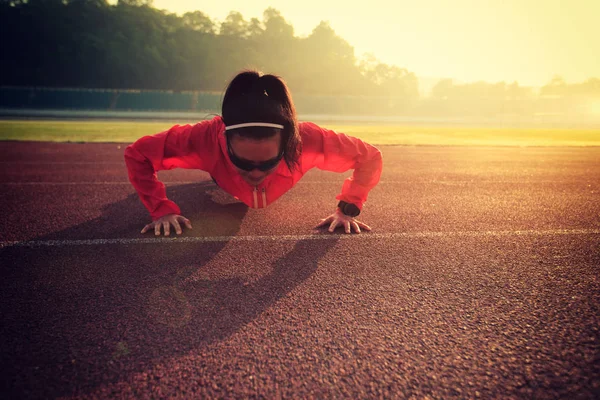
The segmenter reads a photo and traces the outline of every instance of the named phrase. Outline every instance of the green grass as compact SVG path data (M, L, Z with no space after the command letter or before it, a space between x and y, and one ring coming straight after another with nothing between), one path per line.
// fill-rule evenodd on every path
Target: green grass
M328 124L321 126L354 136L373 144L477 146L600 146L600 129L539 129L431 126L383 125L366 124L362 125ZM107 142L130 143L143 136L164 131L179 122L172 121L150 122L126 121L45 121L0 120L0 140L67 142Z
M174 122L126 122L120 121L116 122L110 121L47 121L39 120L31 121L9 120L0 120L0 140L37 141L64 142L120 142L125 143L132 142L143 136L160 132L169 128L175 124Z

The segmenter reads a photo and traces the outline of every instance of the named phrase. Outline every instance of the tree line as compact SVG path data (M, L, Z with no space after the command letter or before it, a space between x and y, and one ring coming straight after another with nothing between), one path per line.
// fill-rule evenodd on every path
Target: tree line
M460 84L448 79L439 81L426 98L419 95L418 76L404 68L383 63L370 54L357 58L352 46L335 32L327 22L320 22L307 37L296 37L293 26L275 8L267 8L261 18L245 19L241 13L233 11L222 22L217 22L201 11L187 12L181 16L154 8L150 0L119 0L115 5L103 0L0 0L1 65L0 86L94 88L222 92L230 79L243 68L254 68L283 76L294 93L309 95L364 97L379 99L376 105L387 112L455 113L461 110L480 109L480 113L503 111L513 113L528 113L539 107L541 98L563 98L600 97L600 80L594 77L580 84L567 84L561 77L556 77L538 91L517 84L479 82Z
M384 96L394 94L410 98L418 97L417 77L405 69L369 59L361 63L355 56L353 47L336 33L327 22L322 22L306 37L295 36L293 26L274 8L265 9L262 20L255 18L247 20L238 12L232 11L223 22L217 23L201 11L193 11L180 16L153 8L151 2L142 0L120 0L113 6L105 0L0 0L2 39L2 85L30 86L222 91L226 83L242 68L256 68L283 76L292 89L306 93L337 95L362 95L366 93Z

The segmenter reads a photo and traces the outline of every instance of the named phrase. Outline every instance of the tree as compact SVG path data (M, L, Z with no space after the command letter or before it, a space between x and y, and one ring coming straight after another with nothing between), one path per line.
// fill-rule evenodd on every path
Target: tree
M207 15L200 11L194 11L185 13L182 18L184 26L195 31L206 33L214 34L216 31L216 25Z
M118 5L123 5L139 7L144 6L152 7L153 5L153 0L118 0Z
M264 26L263 35L275 40L288 40L294 36L294 31L293 26L286 21L278 10L270 7L263 12L263 22Z
M258 68L284 77L294 92L330 95L345 95L384 94L383 88L393 88L390 93L407 93L411 90L411 73L401 68L381 64L369 76L357 65L353 47L336 34L329 22L320 22L307 38L294 37L294 28L276 8L267 8L260 19L245 20L241 13L232 10L223 22L217 24L201 11L188 12L181 16L153 8L150 0L120 0L116 2L105 0L0 0L0 42L2 46L0 84L6 85L154 89L187 89L222 90L233 75L243 68Z
M256 18L252 18L248 26L248 33L249 37L254 38L261 36L264 32L264 28L262 22L258 19Z
M241 38L247 37L248 33L248 23L244 18L241 13L235 11L231 11L226 18L224 22L222 22L220 26L220 30L219 34L225 36Z
M306 92L326 94L352 94L357 93L357 89L360 85L361 76L356 65L356 60L354 56L354 49L343 39L337 35L328 22L322 20L307 38L301 40L297 48L298 77L299 85L304 88Z
M263 13L263 18L262 22L254 20L249 37L251 50L248 55L250 63L260 69L276 72L281 75L285 75L287 79L294 79L294 71L296 67L295 63L296 39L293 34L293 27L281 15L279 11L273 8L267 8Z
M561 76L555 75L549 83L542 87L539 94L546 96L561 96L567 93L567 85L564 79Z

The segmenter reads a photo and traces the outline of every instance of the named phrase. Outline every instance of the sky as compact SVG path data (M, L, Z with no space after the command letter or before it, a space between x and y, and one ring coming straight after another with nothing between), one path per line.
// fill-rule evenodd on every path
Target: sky
M558 74L570 83L582 82L591 77L600 77L600 0L370 0L359 3L346 0L304 0L300 1L250 0L154 0L154 7L181 14L187 11L200 10L217 22L222 22L230 11L239 11L246 20L256 17L262 20L263 11L270 6L279 10L284 18L294 27L296 36L307 36L322 21L328 21L335 32L353 46L357 57L369 52L382 62L405 68L422 78L452 78L459 82L473 82L482 80L490 82L516 82L525 86L542 86Z

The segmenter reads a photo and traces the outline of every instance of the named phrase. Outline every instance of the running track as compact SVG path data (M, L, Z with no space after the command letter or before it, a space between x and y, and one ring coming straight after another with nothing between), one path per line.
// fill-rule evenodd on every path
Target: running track
M195 228L178 238L159 238L138 233L149 218L127 180L120 144L61 144L0 142L0 202L5 213L0 228L2 389L3 398L250 398L594 398L600 391L600 148L383 147L384 173L359 219L373 226L373 232L359 235L332 234L311 228L332 210L344 175L312 170L296 187L266 210L250 210L221 193L204 172L175 170L158 174Z

